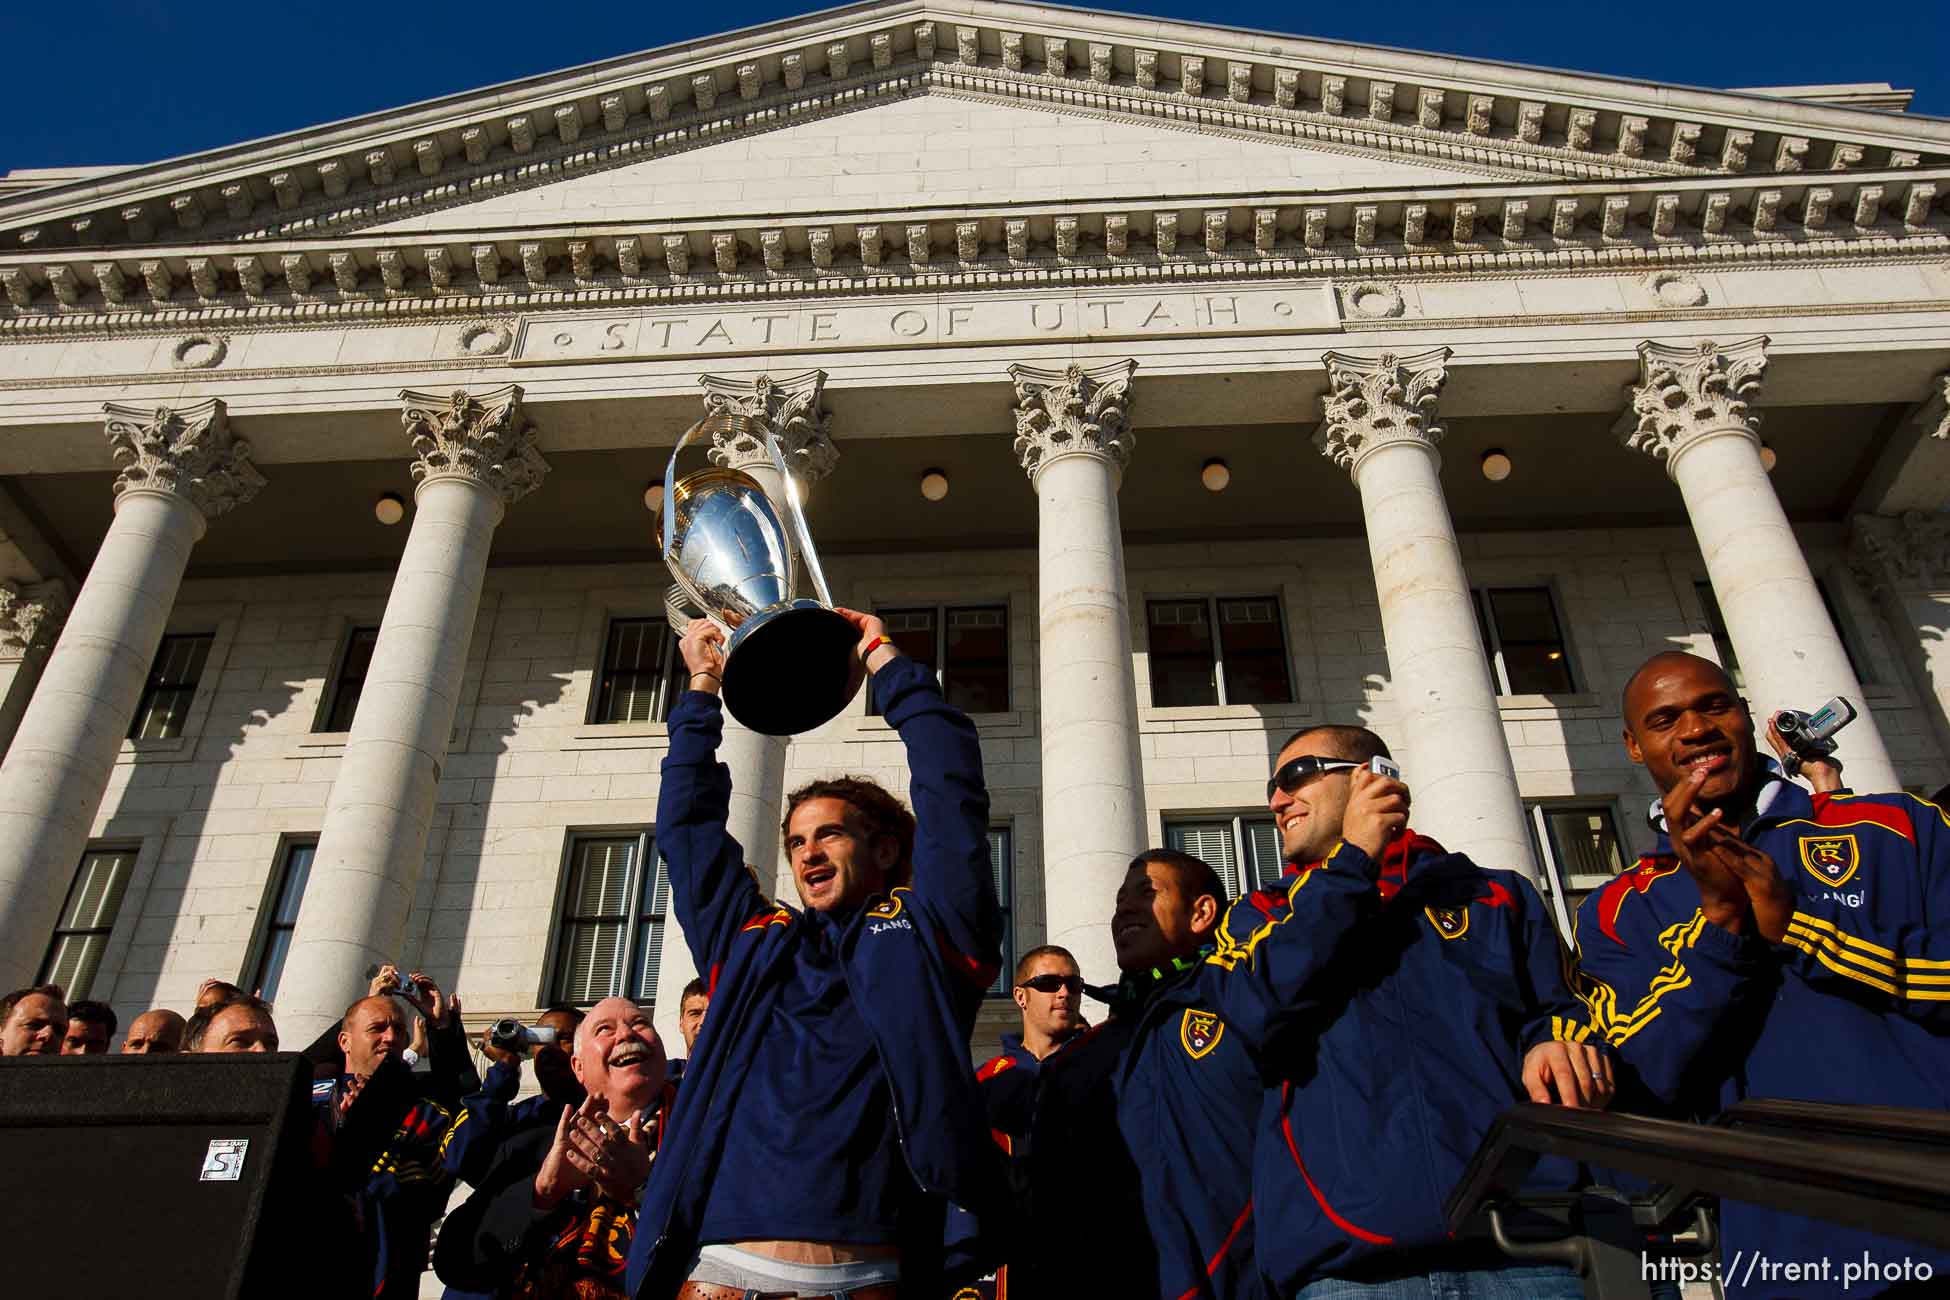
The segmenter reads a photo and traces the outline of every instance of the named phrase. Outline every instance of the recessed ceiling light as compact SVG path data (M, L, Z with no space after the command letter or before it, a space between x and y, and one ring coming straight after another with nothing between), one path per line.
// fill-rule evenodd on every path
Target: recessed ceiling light
M661 511L664 497L664 485L661 479L650 483L644 490L643 499L646 509L654 513Z
M943 470L931 468L923 472L920 482L920 491L925 499L935 502L943 500L949 493L949 479Z
M405 513L404 500L398 495L390 492L381 495L374 503L374 515L381 524L389 526L398 524L403 518Z
M1776 451L1763 441L1759 453L1761 462L1765 470L1770 473L1775 469L1778 459Z
M1500 449L1493 448L1485 452L1480 460L1481 472L1486 479L1493 482L1501 482L1509 477L1513 469L1512 457Z
M1200 478L1204 487L1213 492L1220 492L1228 487L1230 480L1230 469L1223 459L1213 458L1205 461L1201 469Z

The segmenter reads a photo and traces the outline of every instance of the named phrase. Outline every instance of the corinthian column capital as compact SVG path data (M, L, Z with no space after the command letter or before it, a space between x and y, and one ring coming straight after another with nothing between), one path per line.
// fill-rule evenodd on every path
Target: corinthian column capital
M1375 359L1330 351L1322 357L1329 374L1329 391L1321 398L1323 422L1313 439L1318 449L1335 464L1353 473L1361 460L1383 446L1410 440L1433 448L1447 433L1435 418L1451 349L1441 347L1406 356L1383 352Z
M410 470L414 479L427 482L445 478L465 478L499 496L504 504L512 504L537 488L550 468L535 445L535 431L522 410L522 387L510 384L476 395L459 389L447 394L410 390L401 391L402 423L411 437L415 460Z
M734 417L713 425L709 460L723 468L740 469L773 464L762 440L767 431L777 438L788 469L801 481L810 482L825 478L837 464L838 452L830 437L831 416L820 409L826 372L817 369L777 378L764 373L751 380L707 374L700 377L707 415Z
M113 403L104 404L105 430L112 457L119 467L113 490L117 498L129 492L160 492L179 498L194 507L208 521L253 498L267 481L252 463L249 444L228 431L225 404L217 398L188 406L146 408Z
M70 601L64 584L58 580L50 580L24 588L11 581L0 580L0 661L13 661L29 656L44 655L58 635L69 611Z
M1938 591L1950 584L1950 517L1908 510L1899 516L1857 515L1852 521L1848 559L1856 579L1873 594L1902 591Z
M1686 347L1647 342L1640 343L1641 380L1631 387L1631 411L1621 420L1619 432L1625 445L1667 463L1669 469L1676 455L1704 436L1730 432L1742 433L1758 442L1759 414L1749 409L1759 392L1767 365L1765 335L1723 346L1708 339Z
M1135 437L1128 422L1136 360L1126 360L1088 368L1073 363L1062 371L1014 364L1008 369L1016 390L1014 450L1033 483L1043 465L1064 456L1083 453L1107 460L1121 473L1135 451Z

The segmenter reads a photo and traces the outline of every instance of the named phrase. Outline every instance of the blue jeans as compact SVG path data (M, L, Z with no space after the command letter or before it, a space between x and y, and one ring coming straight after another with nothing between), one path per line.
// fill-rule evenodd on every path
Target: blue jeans
M1420 1276L1397 1278L1374 1283L1327 1277L1305 1284L1294 1300L1583 1300L1584 1288L1578 1275L1565 1266L1544 1264L1469 1271L1439 1271Z

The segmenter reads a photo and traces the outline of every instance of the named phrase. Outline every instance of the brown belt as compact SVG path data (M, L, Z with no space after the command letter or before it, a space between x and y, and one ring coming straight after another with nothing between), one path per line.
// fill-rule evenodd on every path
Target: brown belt
M859 1300L896 1300L897 1286L890 1284L879 1284L850 1290L840 1294L787 1291L767 1292L753 1292L742 1289L713 1283L687 1280L678 1291L676 1300L747 1300L754 1297L758 1300Z

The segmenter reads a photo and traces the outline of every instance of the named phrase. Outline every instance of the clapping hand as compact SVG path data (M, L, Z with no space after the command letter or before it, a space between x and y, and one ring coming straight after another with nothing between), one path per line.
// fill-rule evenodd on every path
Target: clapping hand
M1778 944L1785 935L1793 909L1793 898L1770 855L1741 839L1736 829L1727 825L1722 807L1701 812L1696 805L1699 792L1709 773L1700 767L1663 797L1668 833L1675 854L1699 887L1705 919L1731 932L1740 933L1750 912L1761 937Z

